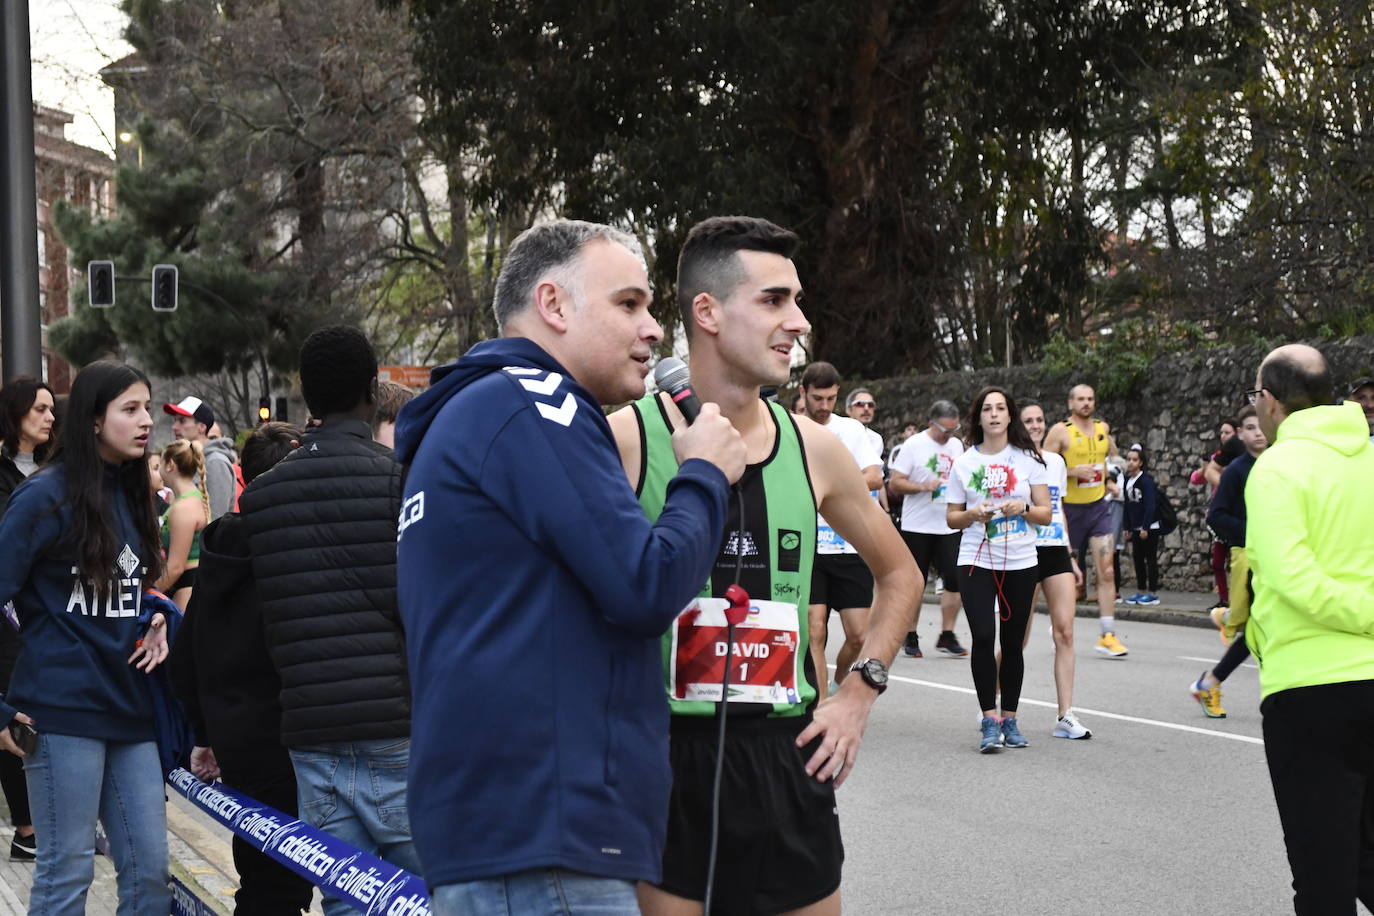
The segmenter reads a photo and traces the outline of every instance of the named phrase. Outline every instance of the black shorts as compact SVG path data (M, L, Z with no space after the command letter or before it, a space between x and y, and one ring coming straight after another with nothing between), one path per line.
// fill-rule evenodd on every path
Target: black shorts
M929 580L929 572L933 562L947 592L959 593L959 580L957 570L959 549L962 535L959 531L948 534L934 534L902 530L901 535L916 562L924 580Z
M844 855L832 782L821 783L806 774L803 766L820 744L820 737L801 750L794 745L796 735L810 723L810 716L787 719L742 718L731 716L727 731L720 803L720 832L712 910L713 916L768 916L816 903L839 890ZM670 730L670 756L674 775L661 889L685 899L703 901L711 837L711 806L718 722L715 718L674 716Z
M1038 580L1042 582L1053 576L1064 573L1072 573L1072 566L1071 559L1067 546L1037 546Z
M809 605L826 605L829 609L841 610L855 608L868 608L872 605L873 587L873 577L865 562L856 554L816 554L813 565Z
M171 588L168 593L169 598L179 590L186 588L194 588L198 570L197 566L183 571Z

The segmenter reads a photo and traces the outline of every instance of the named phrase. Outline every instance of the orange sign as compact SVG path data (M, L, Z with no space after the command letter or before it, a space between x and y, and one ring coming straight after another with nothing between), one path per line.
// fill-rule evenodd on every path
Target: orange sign
M414 388L427 388L429 384L430 374L433 367L423 366L379 366L378 375L381 380L393 382Z

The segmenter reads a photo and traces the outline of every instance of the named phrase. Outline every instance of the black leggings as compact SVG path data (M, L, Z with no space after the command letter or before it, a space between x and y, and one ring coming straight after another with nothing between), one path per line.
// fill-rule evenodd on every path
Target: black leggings
M1158 529L1149 531L1149 538L1142 539L1139 532L1135 533L1132 539L1132 551L1135 569L1137 591L1153 594L1158 591L1159 580L1158 551L1160 533Z
M1002 658L1000 674L1002 697L1000 708L1007 714L1014 714L1018 707L1024 674L1022 642L1032 611L1032 603L1038 580L1037 568L994 572L983 568L960 565L959 570L960 589L966 617L972 635L971 668L981 710L998 709L997 695L999 672L996 659L997 625L1000 620ZM1000 608L999 586L1010 608Z

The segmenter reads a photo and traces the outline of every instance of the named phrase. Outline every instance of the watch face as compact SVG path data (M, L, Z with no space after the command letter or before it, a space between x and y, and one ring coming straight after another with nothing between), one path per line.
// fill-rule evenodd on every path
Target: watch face
M888 679L888 669L880 662L876 660L869 660L864 667L865 671L870 681L876 684L886 684Z

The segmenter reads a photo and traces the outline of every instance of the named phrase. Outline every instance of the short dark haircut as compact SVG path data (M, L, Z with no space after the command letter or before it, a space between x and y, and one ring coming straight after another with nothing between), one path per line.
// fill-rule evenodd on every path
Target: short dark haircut
M56 402L56 396L48 384L30 376L18 376L9 380L0 390L0 442L3 446L4 454L11 457L18 453L23 421L34 405L39 391L44 389ZM55 424L48 440L36 447L33 456L36 462L42 463L54 444L57 431Z
M318 417L350 411L362 404L372 402L378 367L376 354L366 336L356 327L337 325L318 329L310 334L302 345L299 356L302 394L311 414Z
M557 219L531 226L515 238L505 253L493 294L493 312L499 329L504 332L510 320L527 309L531 302L531 295L538 282L552 271L563 270L561 283L567 286L575 301L580 303L582 298L582 282L574 282L579 260L586 245L593 241L602 240L622 245L642 262L643 256L640 245L632 235L606 225L577 220Z
M1218 423L1218 433L1222 427L1228 425L1234 430L1238 429L1241 421L1243 423L1243 417L1238 416L1236 417L1230 417L1222 418ZM1254 413L1254 408L1250 407L1251 412ZM1242 408L1242 413L1245 411Z
M1258 413L1256 407L1252 405L1243 406L1234 420L1222 421L1231 423L1234 429L1238 430L1245 420L1251 417L1257 417Z
M777 254L792 259L801 241L796 234L765 219L739 216L710 217L694 226L689 232L679 256L677 275L677 298L682 324L690 338L693 331L692 302L703 292L722 302L743 280L743 271L736 253L746 250Z
M1280 354L1266 360L1260 367L1259 380L1261 387L1269 392L1283 407L1286 413L1291 414L1297 411L1332 402L1334 387L1329 367L1324 358L1320 358L1319 367L1314 370L1305 366L1298 360L1287 354Z
M381 424L388 422L394 423L397 418L402 407L415 397L415 392L408 387L388 380L378 382L377 393L377 410L373 422L374 434Z
M802 375L800 385L803 390L809 389L837 387L841 381L839 373L833 365L824 361L818 361L807 364Z
M274 421L263 424L253 430L244 443L241 451L240 466L245 485L272 467L297 447L304 433L300 428L286 422Z

